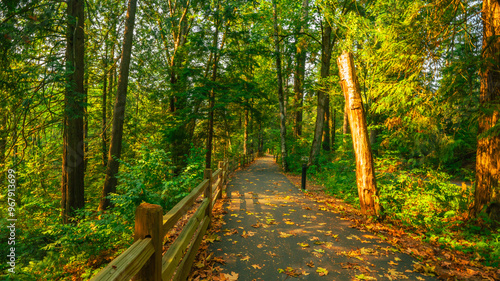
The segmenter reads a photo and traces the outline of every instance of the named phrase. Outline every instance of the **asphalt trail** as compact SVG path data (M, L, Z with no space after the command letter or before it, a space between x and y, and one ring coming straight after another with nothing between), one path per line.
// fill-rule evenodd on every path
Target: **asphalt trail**
M219 234L222 238L210 245L210 249L215 255L223 258L227 262L221 266L224 273L237 273L240 280L264 280L268 281L283 280L437 280L413 271L414 258L402 253L378 237L351 227L351 222L343 219L324 205L313 201L307 197L291 183L281 172L271 156L259 157L253 164L237 173L227 187L227 196L222 207L228 212L224 216L225 224ZM322 271L328 271L327 275L320 276Z

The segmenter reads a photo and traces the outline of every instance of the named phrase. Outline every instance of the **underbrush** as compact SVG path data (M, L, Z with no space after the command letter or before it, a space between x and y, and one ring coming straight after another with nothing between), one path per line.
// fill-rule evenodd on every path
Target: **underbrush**
M21 193L16 211L20 219L16 223L16 274L5 275L8 264L3 262L0 266L0 280L87 280L132 244L133 240L133 233L135 210L140 203L145 202L162 205L165 213L201 182L204 168L203 150L192 150L185 168L179 175L174 176L169 172L171 170L169 156L165 151L142 146L135 151L137 158L132 162L121 162L117 192L109 196L114 207L105 212L96 212L96 198L92 198L93 203L87 202L86 209L78 211L77 220L72 224L62 224L60 218L60 197L55 194L42 193L31 195ZM8 232L5 219L0 224L0 254L6 256L10 247L7 242ZM4 207L0 207L0 212L7 213ZM51 184L58 184L57 179Z
M486 265L496 267L500 266L500 228L495 228L493 223L484 215L477 219L467 220L469 206L473 199L473 187L462 184L461 186L451 183L452 176L444 172L426 168L404 170L397 158L390 155L375 160L377 184L381 206L387 221L407 228L419 234L424 241L437 243L443 248L447 248L473 254L472 258ZM343 199L359 209L359 201L356 180L354 155L350 151L345 151L333 161L322 161L320 166L311 166L308 172L321 184L325 186L325 190L328 194Z

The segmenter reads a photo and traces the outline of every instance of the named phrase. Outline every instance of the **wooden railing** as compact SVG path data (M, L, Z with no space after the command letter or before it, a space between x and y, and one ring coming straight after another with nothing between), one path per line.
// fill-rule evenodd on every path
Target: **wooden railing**
M135 217L134 243L128 249L115 259L91 279L92 281L115 280L152 280L156 281L165 280L186 280L189 274L197 252L211 219L212 207L221 196L228 177L229 173L240 167L247 165L255 159L256 154L241 155L235 159L218 163L218 169L212 173L211 169L205 169L204 180L164 216L161 206L147 203L143 203L137 207ZM203 201L186 224L177 238L170 246L164 255L162 255L165 234L176 224L179 219L191 209L196 200L203 194Z

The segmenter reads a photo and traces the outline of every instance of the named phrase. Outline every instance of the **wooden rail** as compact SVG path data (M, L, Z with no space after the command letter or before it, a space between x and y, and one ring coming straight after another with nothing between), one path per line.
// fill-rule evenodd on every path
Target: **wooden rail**
M195 257L204 235L210 223L212 207L218 199L222 197L223 189L227 181L229 173L252 162L256 158L256 154L243 155L231 160L222 161L218 163L218 168L214 173L209 169L205 169L204 180L164 216L161 206L147 203L143 203L137 207L135 217L134 243L124 252L115 259L91 279L91 281L118 280L142 280L149 281L186 280L190 272ZM203 201L184 227L179 235L166 252L162 255L165 234L174 226L181 217L191 209L194 203L203 193Z

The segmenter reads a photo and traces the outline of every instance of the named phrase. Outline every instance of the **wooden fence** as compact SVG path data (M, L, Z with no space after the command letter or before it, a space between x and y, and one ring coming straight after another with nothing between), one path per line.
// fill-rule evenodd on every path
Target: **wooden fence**
M213 204L222 196L223 188L226 183L229 173L240 167L248 164L255 159L256 154L241 155L235 159L218 163L218 169L212 173L211 169L206 169L204 173L204 180L164 216L161 206L147 203L143 203L136 208L134 237L135 243L92 278L91 281L115 280L152 280L156 281L165 280L186 280L204 235L210 223ZM177 238L170 246L164 255L162 255L165 234L175 225L180 218L190 210L198 197L203 194L203 201L186 224Z

